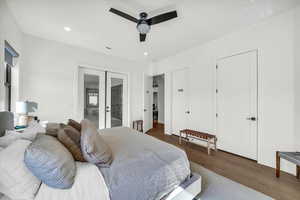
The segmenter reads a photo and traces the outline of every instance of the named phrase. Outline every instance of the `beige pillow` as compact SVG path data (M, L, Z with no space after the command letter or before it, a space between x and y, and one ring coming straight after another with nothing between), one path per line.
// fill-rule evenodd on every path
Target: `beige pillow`
M74 120L70 119L68 121L68 125L74 128L80 132L81 130L81 124Z
M24 162L24 153L26 149L31 143L30 141L21 139L16 141L0 152L0 192L12 199L32 200L37 192L42 181L39 180L29 171Z
M57 137L59 131L64 128L66 127L66 125L62 123L48 123L46 126L46 135L51 135L49 136Z
M84 119L81 123L81 148L83 155L84 158L89 162L95 164L100 167L107 167L111 164L112 160L112 153L110 147L107 145L98 132L96 127L89 121Z
M77 130L74 128L70 126L66 126L63 130L62 128L58 133L58 140L69 150L73 157L75 161L78 161L85 162L85 160L82 154L81 149L80 143L81 137L81 133Z

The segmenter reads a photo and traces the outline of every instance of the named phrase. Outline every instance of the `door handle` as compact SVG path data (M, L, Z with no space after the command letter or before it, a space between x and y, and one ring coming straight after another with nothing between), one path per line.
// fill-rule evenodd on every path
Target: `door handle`
M249 117L245 119L248 119L246 120L252 121L256 121L257 120L256 117Z
M147 112L147 109L144 109L144 112Z
M186 111L186 114L190 114L190 111Z

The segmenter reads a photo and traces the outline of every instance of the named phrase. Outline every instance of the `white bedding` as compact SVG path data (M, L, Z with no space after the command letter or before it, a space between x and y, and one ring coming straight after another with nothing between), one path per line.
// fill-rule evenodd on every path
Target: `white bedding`
M55 189L51 188L44 184L42 184L34 200L82 200L86 199L87 200L110 200L109 196L109 192L102 175L98 168L94 164L86 163L76 162L77 169L77 173L75 179L74 185L70 189L64 190Z

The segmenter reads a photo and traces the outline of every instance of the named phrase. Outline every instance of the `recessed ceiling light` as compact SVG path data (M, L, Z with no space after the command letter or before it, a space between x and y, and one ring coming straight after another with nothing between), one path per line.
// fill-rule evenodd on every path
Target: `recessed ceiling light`
M148 52L144 52L144 56L148 56Z
M69 27L64 27L64 30L68 32L72 31L71 30L71 28Z

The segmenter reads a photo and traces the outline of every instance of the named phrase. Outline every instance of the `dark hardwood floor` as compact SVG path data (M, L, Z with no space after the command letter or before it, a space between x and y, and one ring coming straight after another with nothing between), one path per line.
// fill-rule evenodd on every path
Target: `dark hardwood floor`
M188 156L189 160L199 164L212 171L218 174L251 188L263 193L277 200L300 200L300 181L295 176L282 172L280 178L276 178L275 173L275 169L258 164L254 161L221 151L216 152L212 151L212 155L208 156L206 148L190 143L184 142L180 145L179 145L177 136L165 135L162 127L149 130L148 134L166 142L173 144L185 150Z

